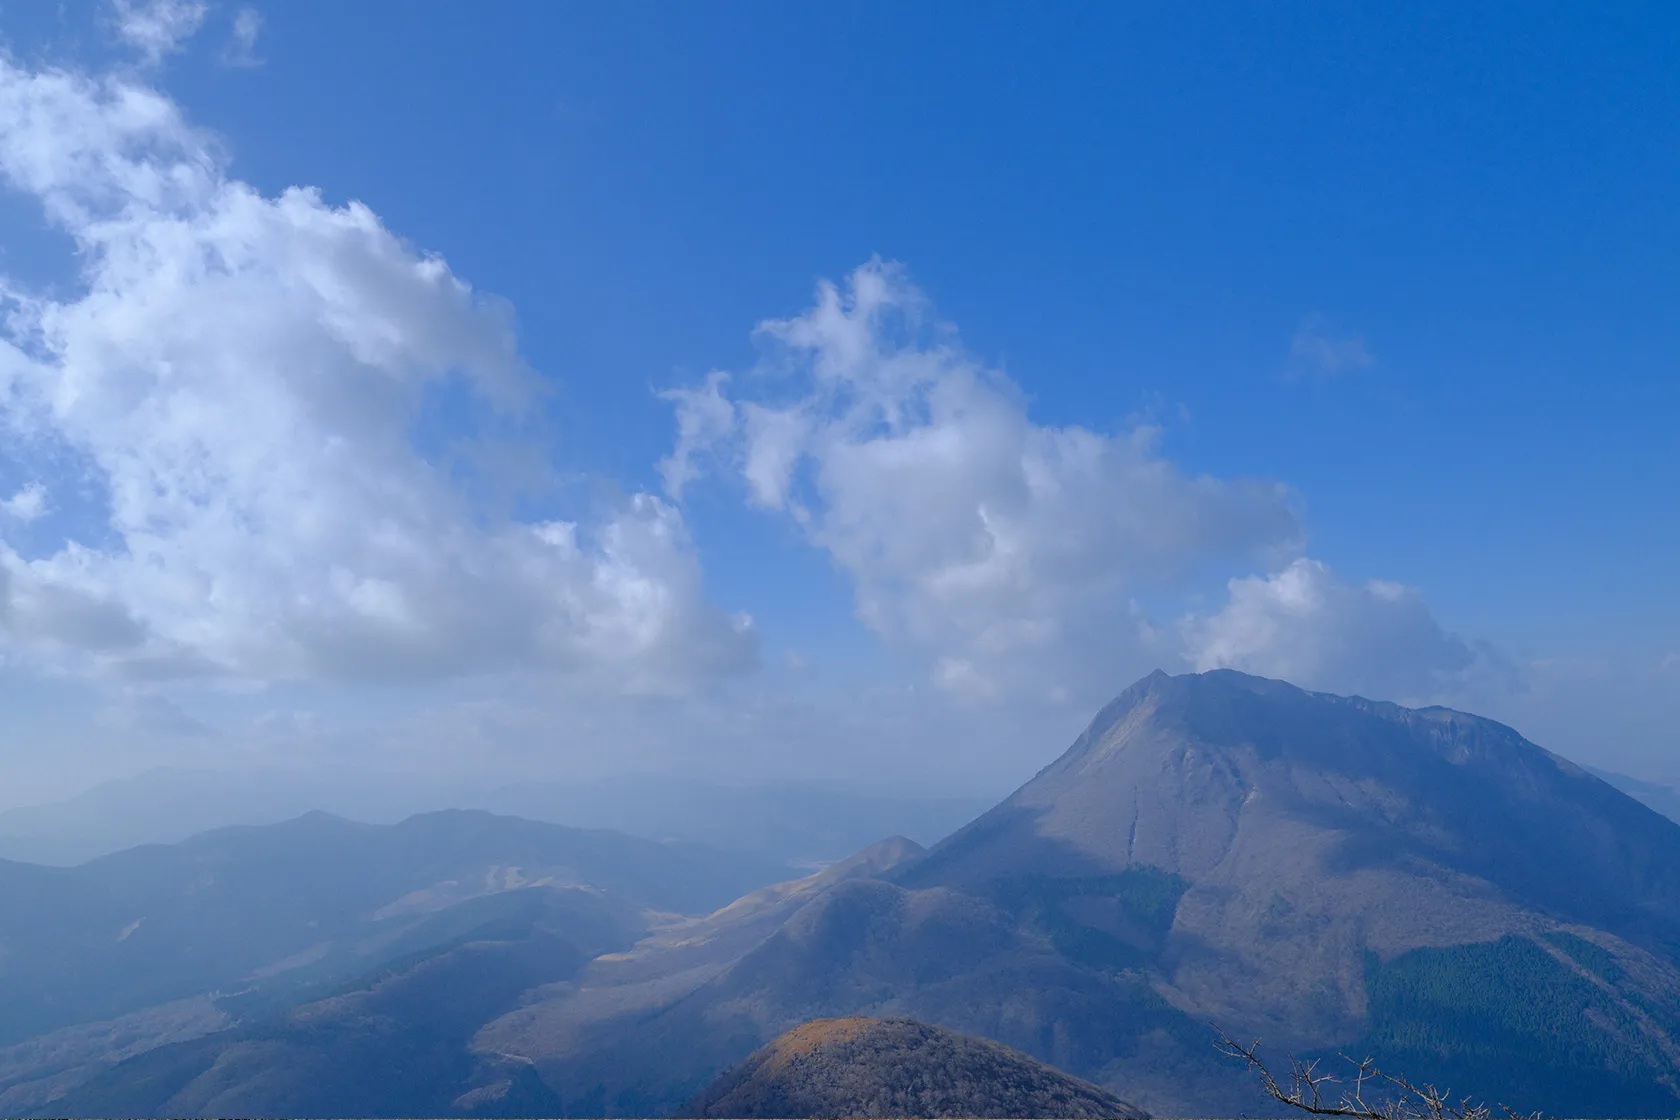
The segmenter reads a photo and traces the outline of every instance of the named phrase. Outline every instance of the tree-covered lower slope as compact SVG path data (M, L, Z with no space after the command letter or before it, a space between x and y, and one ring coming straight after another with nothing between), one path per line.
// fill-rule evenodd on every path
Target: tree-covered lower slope
M677 1114L688 1117L747 1118L866 1117L1031 1117L1054 1118L1142 1117L1147 1114L1107 1090L1068 1075L1009 1047L908 1019L849 1019L813 1020L782 1035L718 1079Z
M1674 1077L1676 1006L1659 1004L1626 983L1626 974L1606 949L1573 934L1555 932L1541 942L1511 935L1494 942L1415 950L1385 963L1371 957L1367 962L1368 1027L1363 1036L1340 1050L1351 1057L1375 1057L1382 1068L1404 1070L1414 1082L1451 1086L1517 1112L1570 1116L1618 1115L1673 1116L1680 1107L1680 1079Z

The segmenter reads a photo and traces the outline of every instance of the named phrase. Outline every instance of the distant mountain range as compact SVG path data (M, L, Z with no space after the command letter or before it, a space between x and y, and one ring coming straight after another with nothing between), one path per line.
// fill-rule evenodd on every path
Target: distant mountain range
M244 860L232 871L151 879L101 872L68 894L53 869L0 866L0 898L51 916L52 930L35 937L20 920L4 928L0 998L14 1038L61 1023L58 1033L0 1050L0 1111L110 1115L670 1115L785 1031L824 1017L906 1018L1008 1045L1158 1115L1253 1115L1264 1106L1249 1076L1214 1053L1210 1023L1304 1057L1346 1051L1512 1108L1561 1115L1675 1116L1680 1103L1680 825L1503 726L1468 714L1331 696L1224 671L1140 680L1100 713L1068 751L1015 793L930 849L897 837L799 880L704 852L590 834L617 856L586 869L578 848L547 856L521 823L472 813L368 832L314 818L248 836L298 831L298 859ZM89 992L75 1013L59 1011L27 968L65 976L71 961L115 962L141 931L155 932L155 983L106 964L76 966ZM198 927L194 897L262 895L271 916ZM328 968L333 989L266 979ZM191 957L215 990L174 981ZM227 847L227 834L142 856ZM235 865L175 854L171 867ZM389 944L358 973L355 952ZM309 942L310 919L334 929ZM401 936L374 936L400 917Z
M346 769L225 771L158 768L127 778L105 782L67 800L0 811L0 859L68 866L142 844L174 843L216 828L279 823L316 810L371 823L395 823L419 812L468 807L580 828L607 829L652 839L697 843L784 863L812 866L840 859L886 835L903 833L929 844L949 834L993 803L991 798L911 795L832 788L810 783L779 782L733 785L648 775L586 781L532 780L514 782L425 779Z

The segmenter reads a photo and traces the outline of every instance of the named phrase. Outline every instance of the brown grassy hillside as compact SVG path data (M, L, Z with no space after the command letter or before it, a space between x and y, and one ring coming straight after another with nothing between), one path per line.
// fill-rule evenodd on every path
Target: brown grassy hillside
M681 1113L692 1117L1142 1117L1146 1114L1104 1089L1068 1075L1009 1047L907 1019L852 1018L812 1020L783 1034L725 1074Z

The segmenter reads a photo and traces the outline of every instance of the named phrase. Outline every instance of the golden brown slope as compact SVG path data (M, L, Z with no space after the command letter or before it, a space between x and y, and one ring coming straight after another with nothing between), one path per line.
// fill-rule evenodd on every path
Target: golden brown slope
M1007 1046L907 1019L848 1018L812 1020L783 1034L723 1076L682 1111L684 1116L749 1118L764 1117L1143 1117L1148 1115L1104 1089L1068 1075Z

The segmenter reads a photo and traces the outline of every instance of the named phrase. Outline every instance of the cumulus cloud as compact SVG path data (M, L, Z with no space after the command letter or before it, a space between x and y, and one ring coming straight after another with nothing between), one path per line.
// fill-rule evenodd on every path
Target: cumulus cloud
M143 677L214 674L254 680L433 676L518 667L604 672L626 687L659 687L739 667L755 656L751 621L714 610L702 597L700 569L679 510L655 494L632 494L588 515L514 521L443 458L417 451L417 431L446 399L452 425L518 426L530 410L536 378L520 361L508 308L473 291L441 258L414 250L361 203L335 206L303 187L271 197L228 175L213 140L190 127L173 102L145 86L54 71L29 71L0 59L0 177L38 200L49 220L75 239L85 283L66 299L0 277L0 424L37 478L71 460L98 484L98 515L65 528L70 540L53 553L25 555L0 522L0 644L40 665Z
M1231 579L1227 604L1213 615L1187 618L1180 623L1187 656L1197 671L1230 668L1287 680L1307 688L1409 702L1431 702L1451 698L1473 680L1501 672L1498 656L1442 629L1417 590L1380 579L1361 584L1345 582L1321 561L1301 557L1272 575Z
M706 469L736 475L753 505L792 518L853 580L858 617L877 633L928 652L936 680L954 690L991 693L1022 688L1053 694L1083 676L1112 686L1122 652L1134 654L1150 640L1130 597L1172 586L1210 560L1290 554L1301 531L1287 490L1277 483L1187 475L1159 454L1159 431L1147 424L1112 433L1034 423L1017 385L967 352L897 265L873 261L854 271L844 287L822 283L814 305L798 317L762 323L757 332L768 348L763 367L735 380L715 373L700 386L667 394L676 406L679 439L661 470L673 498Z
M1298 327L1291 341L1289 372L1292 376L1333 376L1374 365L1375 361L1362 335L1340 332L1326 316L1315 313L1306 316Z
M154 65L167 55L175 52L198 31L208 11L208 5L200 0L113 0L112 8L116 29L120 38L139 51L148 64Z

